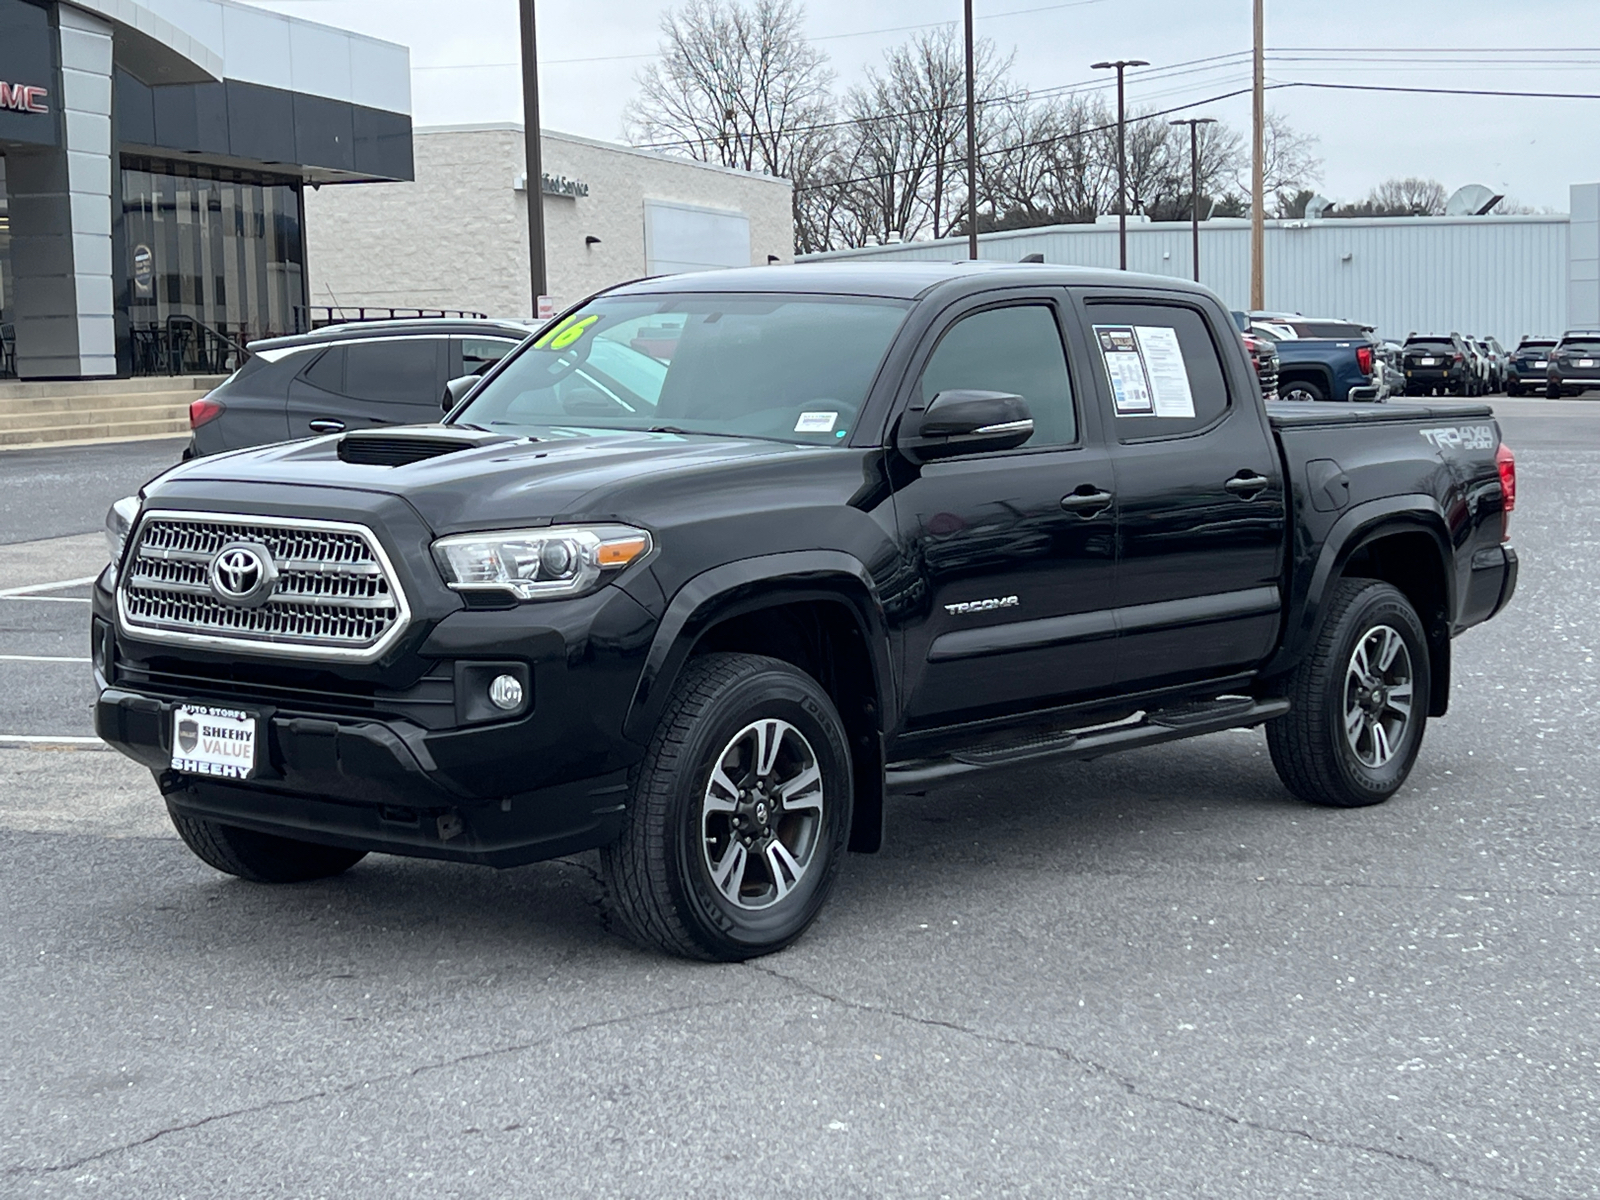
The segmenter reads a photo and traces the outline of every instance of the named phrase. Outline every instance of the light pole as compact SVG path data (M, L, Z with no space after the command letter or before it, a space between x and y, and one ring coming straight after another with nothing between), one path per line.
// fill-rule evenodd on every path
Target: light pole
M1127 67L1149 66L1148 62L1141 60L1117 60L1098 62L1091 65L1091 69L1115 69L1117 73L1118 184L1119 246L1119 269L1127 270L1126 201L1125 178L1125 107L1124 72Z
M979 256L977 223L978 205L976 181L975 95L973 12L972 0L964 0L965 42L966 133L969 241L969 259L976 261Z
M534 0L519 0L521 28L521 54L525 134L526 192L528 204L529 260L533 310L532 315L537 319L539 315L539 299L548 293L548 282L542 200L542 154L539 104Z
M1173 121L1169 123L1174 126L1188 126L1190 138L1191 160L1191 195L1192 257L1193 279L1198 283L1200 279L1200 244L1198 204L1199 200L1198 143L1197 130L1199 126L1215 123L1215 118L1194 118Z

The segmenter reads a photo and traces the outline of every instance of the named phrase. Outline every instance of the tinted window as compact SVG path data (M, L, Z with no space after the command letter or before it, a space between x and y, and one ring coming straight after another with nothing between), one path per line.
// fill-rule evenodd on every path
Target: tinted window
M1564 340L1559 347L1562 352L1590 355L1600 353L1600 339L1580 339Z
M1518 345L1515 353L1538 352L1551 349L1556 343L1550 341L1524 341Z
M442 389L439 368L444 339L386 338L368 342L359 342L346 347L344 395L360 400L438 406Z
M324 391L341 395L343 388L345 352L343 347L332 347L325 351L304 370L301 376L304 381Z
M480 375L515 348L518 342L513 340L497 338L464 338L460 340L463 375Z
M1182 435L1204 429L1224 415L1229 407L1229 395L1221 359L1204 318L1195 310L1175 305L1091 304L1087 307L1096 349L1095 362L1112 402L1117 437L1123 441Z
M987 310L963 318L944 334L924 370L920 389L923 402L931 401L941 391L964 389L1004 392L1020 395L1027 402L1034 421L1034 432L1026 447L1069 445L1077 440L1075 415L1065 355L1053 309L1040 303Z
M1453 353L1455 349L1454 343L1447 339L1410 339L1405 345L1406 351L1415 351L1425 353Z
M1307 322L1295 322L1293 326L1302 337L1313 338L1354 339L1368 340L1368 332L1359 326L1345 322L1327 322L1309 321Z

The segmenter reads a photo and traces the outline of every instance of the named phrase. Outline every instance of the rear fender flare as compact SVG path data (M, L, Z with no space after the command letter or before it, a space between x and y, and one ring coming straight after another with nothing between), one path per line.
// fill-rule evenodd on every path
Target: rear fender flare
M1292 383L1298 380L1314 383L1322 390L1326 398L1330 400L1340 399L1336 391L1333 372L1327 365L1315 363L1297 363L1285 366L1280 360L1279 375L1279 391L1281 396L1286 384Z
M879 701L880 730L891 728L899 705L883 609L868 570L856 557L840 551L810 550L755 557L717 566L689 580L671 599L654 635L622 729L625 737L642 747L648 744L671 691L696 644L707 630L722 620L782 604L820 600L848 606L863 631Z
M1371 501L1355 506L1335 523L1328 533L1303 597L1291 596L1291 606L1299 604L1298 621L1286 627L1282 646L1262 673L1268 677L1284 673L1296 666L1317 634L1327 594L1353 556L1364 547L1384 537L1399 533L1427 533L1435 547L1444 581L1447 623L1452 622L1457 609L1456 578L1451 566L1454 556L1445 516L1436 499L1426 494L1408 494ZM1434 667L1448 678L1448 658Z

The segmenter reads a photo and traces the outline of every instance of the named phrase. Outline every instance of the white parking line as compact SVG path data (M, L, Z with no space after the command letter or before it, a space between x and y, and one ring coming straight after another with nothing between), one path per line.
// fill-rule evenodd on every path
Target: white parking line
M94 583L98 575L89 577L21 586L0 590L0 599L7 599L28 597L35 593L54 591Z
M0 654L0 661L54 663L87 664L91 662L91 658L83 657Z
M103 740L96 736L54 735L22 735L0 734L0 744L39 745L43 746L56 745L87 746L105 746Z
M0 601L33 602L48 602L82 604L92 604L91 598L62 597L38 595L14 595L0 594Z

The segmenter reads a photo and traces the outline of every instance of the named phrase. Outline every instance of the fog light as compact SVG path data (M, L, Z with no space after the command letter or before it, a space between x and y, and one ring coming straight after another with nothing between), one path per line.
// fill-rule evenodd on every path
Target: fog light
M510 674L501 674L492 681L488 690L489 700L498 708L509 711L520 707L523 701L524 689L520 681Z

